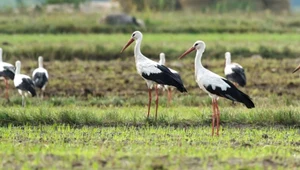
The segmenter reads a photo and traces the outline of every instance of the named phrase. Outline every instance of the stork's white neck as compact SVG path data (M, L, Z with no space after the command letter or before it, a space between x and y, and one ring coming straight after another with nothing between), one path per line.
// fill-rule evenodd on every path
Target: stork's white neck
M0 48L0 62L3 62L2 57L2 48Z
M198 51L197 49L195 60L195 73L196 75L200 73L198 72L200 72L205 69L203 66L201 61L204 50L205 49L199 49Z
M38 64L39 68L43 68L43 59L44 58L40 57L38 59Z
M16 63L16 70L15 74L20 74L21 64L20 60L19 62L18 60Z
M146 58L141 52L140 48L142 40L142 37L138 39L137 38L134 50L134 54L136 62L140 60L146 59Z
M160 53L160 57L159 64L164 65L165 65L165 55L162 53Z
M226 57L226 65L230 65L231 63L231 57L232 56L228 55Z

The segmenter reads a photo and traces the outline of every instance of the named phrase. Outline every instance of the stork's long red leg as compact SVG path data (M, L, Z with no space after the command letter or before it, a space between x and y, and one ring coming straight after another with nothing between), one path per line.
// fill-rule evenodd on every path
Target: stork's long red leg
M168 88L168 105L170 106L171 103L172 93L170 88Z
M8 80L6 79L4 79L6 86L6 99L9 100L8 91Z
M220 112L219 111L217 99L216 100L216 110L217 124L217 130L216 134L218 137L219 133L220 121Z
M149 96L148 94L149 98L148 107L148 111L147 118L149 118L150 111L151 101L152 97L151 96L152 89L150 89L148 90Z
M214 136L214 132L215 120L215 102L213 98L212 100L212 107L213 105L212 109L213 107L212 120L212 136Z
M159 101L158 96L158 89L156 84L155 88L156 94L156 109L155 116L155 120L157 120L157 116L158 104L158 99Z

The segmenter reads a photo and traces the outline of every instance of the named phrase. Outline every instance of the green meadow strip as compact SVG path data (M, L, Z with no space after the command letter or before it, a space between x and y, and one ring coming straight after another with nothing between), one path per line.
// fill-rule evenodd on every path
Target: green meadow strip
M20 107L10 107L1 109L0 114L0 123L2 126L13 125L32 125L55 124L67 124L77 126L91 125L96 126L142 126L146 125L165 126L210 126L211 120L211 109L208 107L204 108L194 107L186 107L182 106L169 108L161 107L158 114L158 119L156 122L152 114L150 119L147 119L145 115L146 108L134 106L130 107L106 107L102 108L92 107L78 107L74 106L64 107L29 107L24 108ZM221 124L226 126L237 125L255 125L271 127L275 125L292 126L299 126L300 122L300 116L299 107L265 108L258 108L249 110L242 108L233 108L223 107L221 110Z
M265 58L296 58L300 55L299 44L300 34L295 33L279 34L270 34L266 33L260 34L255 33L237 34L231 34L227 33L223 34L172 34L168 33L164 34L159 33L157 34L149 33L145 31L142 46L142 52L147 56L151 58L156 58L160 52L166 53L167 58L175 59L188 48L191 47L196 40L201 40L205 41L207 46L205 54L211 58L223 58L226 51L230 51L233 56L242 57L250 57L255 54L258 54ZM41 55L45 56L46 60L72 60L76 58L84 60L111 60L119 58L131 57L133 53L132 46L122 54L119 52L131 36L131 32L126 34L39 34L16 34L10 35L4 34L0 35L0 40L4 53L4 57L6 61L20 59L36 59L37 56Z

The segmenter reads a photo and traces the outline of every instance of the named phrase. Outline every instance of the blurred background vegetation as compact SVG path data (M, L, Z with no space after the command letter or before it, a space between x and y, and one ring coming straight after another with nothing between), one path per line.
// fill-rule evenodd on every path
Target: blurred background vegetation
M130 96L144 94L145 84L137 75L132 58L132 47L120 55L120 50L133 31L140 30L145 34L145 41L142 46L143 53L151 59L158 60L159 52L165 52L171 66L180 71L187 67L185 78L190 84L194 84L192 61L194 57L178 62L177 57L197 39L203 40L208 44L205 54L211 62L208 66L222 76L225 51L230 51L236 60L241 64L253 70L260 66L259 72L252 72L253 77L249 81L248 94L264 96L275 94L280 95L290 93L288 97L297 98L296 94L299 90L300 79L296 78L296 74L290 75L295 63L299 63L300 49L300 23L298 9L300 5L300 0L146 0L142 1L138 0L0 0L0 47L3 48L4 60L13 63L18 59L23 61L24 73L30 73L36 66L36 58L40 55L44 56L46 67L51 70L50 75L53 80L49 86L47 95L60 96L74 95L83 97L87 91L96 96L115 95L116 93ZM143 20L146 26L142 27L136 25L111 25L103 22L106 16L114 13L125 14ZM199 92L198 86L190 86L191 91ZM69 76L70 81L66 81L62 73ZM258 81L256 75L264 75ZM282 60L287 60L286 64L282 65ZM105 76L99 75L98 72L103 72ZM256 87L262 87L264 91L260 90ZM285 75L285 77L278 77L278 75ZM1 83L0 89L5 85Z
M277 13L290 10L291 5L297 5L299 1L295 0L233 0L142 0L144 1L136 0L111 0L112 1L116 1L120 3L124 11L128 12L150 10L155 11L170 10L186 10L209 11L221 12L240 11L259 11L268 9ZM74 4L77 8L81 3L94 2L109 2L110 0L1 0L0 4L1 10L5 9L36 5L39 6L45 6L51 4Z

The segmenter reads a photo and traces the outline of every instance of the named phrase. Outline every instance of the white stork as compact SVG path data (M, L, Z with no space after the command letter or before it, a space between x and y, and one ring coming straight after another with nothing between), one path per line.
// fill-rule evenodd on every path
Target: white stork
M3 63L2 56L2 48L0 48L0 78L3 79L4 79L6 86L6 97L7 101L9 101L8 90L8 81L9 79L13 80L15 75L15 67L11 64L4 62Z
M226 62L225 66L224 71L226 78L227 79L232 82L236 85L243 87L246 85L246 78L245 73L243 68L240 64L236 63L231 63L231 56L230 52L226 52L225 55Z
M16 88L17 88L19 93L22 97L22 106L25 107L25 97L27 97L29 95L33 96L32 97L36 96L36 91L35 91L33 82L29 76L22 74L20 74L21 64L21 62L20 61L16 61L16 71L14 79L14 84Z
M151 94L153 86L155 83L165 85L175 86L180 92L187 92L187 91L184 86L182 80L177 76L172 73L169 68L154 61L149 59L141 53L141 52L140 48L143 36L141 32L139 31L135 31L127 43L123 48L121 51L121 54L132 42L136 41L135 47L134 50L134 55L138 74L146 81L148 88L149 96L148 111L147 118L149 118L151 99L152 99ZM158 90L156 85L155 84L156 96L156 110L155 119L157 119L158 97Z
M197 50L195 60L195 75L196 81L201 89L207 93L208 93L212 100L213 111L212 118L212 135L214 135L214 131L215 121L216 119L217 130L216 135L219 135L220 114L217 101L219 97L223 97L231 100L243 103L247 108L253 108L255 107L249 96L245 94L236 88L236 86L231 83L231 82L220 76L214 73L203 67L202 63L201 62L202 55L205 49L205 43L202 41L196 41L193 46L180 56L179 58L182 58L191 52L195 50Z
M173 88L167 85L158 85L158 88L164 88L162 89L167 90L168 94L168 105L170 105L172 96L172 90ZM165 60L165 55L164 53L160 53L159 58L160 56L160 59L158 63L161 65L165 65L166 59ZM180 79L181 79L181 78L178 72L174 70L169 68L171 72L175 75Z
M41 55L38 59L38 68L37 68L33 71L32 78L34 85L41 90L41 98L43 98L43 94L45 90L46 85L48 82L48 78L49 78L47 70L44 68L43 67L43 58Z
M300 69L300 63L295 69L293 72L294 73Z

